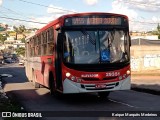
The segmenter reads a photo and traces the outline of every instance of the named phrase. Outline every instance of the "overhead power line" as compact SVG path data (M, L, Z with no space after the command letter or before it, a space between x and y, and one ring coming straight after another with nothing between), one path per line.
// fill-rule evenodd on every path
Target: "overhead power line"
M39 22L27 20L19 19L7 17L0 16L0 18L12 20L16 20L26 22L35 23L42 24L46 24L48 23Z
M69 12L78 13L76 12L71 10L61 9L63 8L53 7L49 6L40 4L39 3L35 3L23 0L19 0L19 1L27 3L36 5L44 7L49 8L60 10L67 12Z
M31 18L24 15L23 14L10 9L3 6L0 7L8 11L9 11L13 14L16 15L30 19L31 19ZM5 16L6 16L6 15L5 14ZM7 15L7 17L8 17L8 16Z

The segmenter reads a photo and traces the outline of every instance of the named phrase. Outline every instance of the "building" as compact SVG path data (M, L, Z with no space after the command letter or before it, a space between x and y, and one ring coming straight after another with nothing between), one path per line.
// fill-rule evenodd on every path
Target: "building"
M4 44L0 44L0 50L4 50L5 49L5 45Z
M15 41L16 37L16 32L12 32L10 33L9 34L9 38L14 38ZM8 39L8 38L7 37L7 39Z
M7 31L14 31L14 30L13 26L8 26Z
M22 40L20 39L24 38L26 37L22 34L17 34L17 40Z
M13 39L9 38L11 39L8 38L7 39L4 43L5 48L9 49L13 49L14 48L15 49L21 47L25 47L25 43L22 43L21 40L15 40L12 38Z

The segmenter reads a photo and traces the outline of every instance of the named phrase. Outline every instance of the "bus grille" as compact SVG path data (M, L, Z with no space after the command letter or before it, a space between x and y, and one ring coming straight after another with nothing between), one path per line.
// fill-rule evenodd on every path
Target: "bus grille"
M81 88L83 88L87 90L103 90L112 89L120 84L118 83L120 82L115 82L117 83L105 84L106 87L102 88L96 88L96 85L94 84L81 84Z
M87 78L83 77L81 78L85 81L94 81L105 80L103 81L108 80L114 80L119 78L116 76L114 77L106 77L102 79L96 78Z
M88 81L98 81L100 79L98 78L82 78L83 80Z

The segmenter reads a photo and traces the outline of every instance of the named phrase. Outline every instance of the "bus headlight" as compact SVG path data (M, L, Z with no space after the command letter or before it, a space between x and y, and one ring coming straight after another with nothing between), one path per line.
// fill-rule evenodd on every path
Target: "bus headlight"
M129 75L131 73L130 70L127 70L126 74L127 73Z
M68 72L66 73L66 77L70 77L71 74Z

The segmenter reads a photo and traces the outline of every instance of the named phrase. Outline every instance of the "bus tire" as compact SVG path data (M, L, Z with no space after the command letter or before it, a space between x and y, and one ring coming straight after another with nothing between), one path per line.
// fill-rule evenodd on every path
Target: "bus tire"
M104 92L98 92L98 97L99 97L103 99L108 97L110 93L111 92L108 91Z
M49 77L49 87L51 97L52 96L56 96L57 98L60 94L60 93L56 91L55 86L53 74L50 72Z
M54 81L53 75L50 71L49 76L49 86L50 94L53 95L54 95L55 90Z

